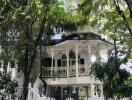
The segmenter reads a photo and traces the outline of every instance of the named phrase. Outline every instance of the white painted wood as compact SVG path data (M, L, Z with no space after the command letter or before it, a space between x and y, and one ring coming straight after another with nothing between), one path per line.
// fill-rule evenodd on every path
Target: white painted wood
M79 76L78 71L78 54L79 52L78 45L76 45L75 49L76 61L75 59L76 63L76 78L78 78L78 74Z

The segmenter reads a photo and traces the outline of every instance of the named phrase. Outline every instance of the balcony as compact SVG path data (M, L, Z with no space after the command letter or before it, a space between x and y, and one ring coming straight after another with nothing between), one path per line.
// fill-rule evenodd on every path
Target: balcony
M47 78L61 78L74 77L78 76L81 77L85 76L89 76L89 68L85 68L84 65L79 65L78 68L78 75L76 75L76 67L74 64L73 66L69 66L68 71L66 66L64 67L42 67L41 73L42 71L42 77Z

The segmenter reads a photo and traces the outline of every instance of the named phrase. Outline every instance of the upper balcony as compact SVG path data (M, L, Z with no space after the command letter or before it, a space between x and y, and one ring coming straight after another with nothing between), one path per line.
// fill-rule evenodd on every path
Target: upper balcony
M74 64L72 67L71 65L69 69L68 70L66 66L60 67L56 68L58 67L55 68L54 66L53 68L49 67L43 67L42 70L43 74L44 72L44 77L47 78L63 78L74 77L78 76L76 74L76 67ZM79 65L78 68L78 75L79 77L88 76L90 75L89 71L91 70L87 67L86 69L84 66L85 65Z
M96 61L94 60L99 60L101 51L101 44L99 47L99 41L94 40L94 42L92 41L88 41L82 40L84 41L74 40L68 40L70 41L66 41L63 43L58 45L52 46L47 48L45 54L44 52L44 57L42 62L42 66L41 73L43 78L65 78L82 77L89 77L90 75L90 69L92 62ZM102 54L108 54L104 50Z
M101 38L102 37L98 35L91 32L87 32L89 33L82 33L69 35L65 37L60 41L57 42L51 46L46 47L46 51L44 47L44 52L42 61L41 77L45 79L47 83L56 85L61 84L80 84L84 83L88 84L90 82L94 83L95 82L94 78L92 79L90 75L90 69L92 62L97 61L102 57L103 57L103 55L106 60L107 51L112 48L112 44L107 41L106 40ZM54 81L55 80L57 81Z

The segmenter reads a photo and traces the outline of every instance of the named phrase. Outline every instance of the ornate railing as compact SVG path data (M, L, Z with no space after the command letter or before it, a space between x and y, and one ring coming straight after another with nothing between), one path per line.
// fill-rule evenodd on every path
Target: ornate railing
M69 66L69 76L71 77L75 77L76 75L76 66L74 64L73 66Z
M58 68L56 71L55 70L53 75L55 75L59 77L63 78L67 77L67 71L66 67L62 67Z
M42 67L41 74L42 72L42 77L47 78L66 78L67 76L67 68L66 66L62 67ZM89 68L87 68L83 65L79 65L78 70L79 77L83 76L87 76L90 75L89 72ZM69 71L69 75L68 76L71 77L75 77L76 75L76 67L74 64L73 66L69 66L69 70L68 71Z
M89 68L84 66L85 65L79 65L78 71L79 73L80 78L82 76L86 76L90 75L89 70Z
M57 67L59 68L52 67L54 68L48 67L43 67L42 69L43 77L48 78L53 78L51 77L55 78L53 77L62 78L68 77L67 76L67 68L65 67Z
M51 78L51 71L52 73L51 67L42 67L41 74L42 72L43 77L47 78Z

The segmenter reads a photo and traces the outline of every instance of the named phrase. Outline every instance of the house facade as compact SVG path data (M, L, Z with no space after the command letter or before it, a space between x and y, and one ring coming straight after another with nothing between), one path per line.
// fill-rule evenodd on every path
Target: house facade
M60 40L54 40L54 41L51 46L47 46L43 51L43 57L41 66L40 71L41 80L45 81L47 85L47 87L44 93L42 82L38 79L34 84L34 88L36 88L40 91L43 91L44 95L47 97L51 98L54 100L103 100L103 83L95 78L94 76L90 74L90 70L91 66L95 61L99 61L99 59L104 59L105 61L107 55L107 51L111 49L112 48L112 44L107 41L100 36L94 33L90 32L86 32L84 33L78 33L65 36ZM36 71L36 67L35 70L33 71Z
M29 91L28 100L102 100L104 99L103 94L103 83L95 78L94 76L90 74L90 70L91 66L95 61L99 61L100 59L105 60L107 59L107 52L113 47L111 43L102 38L101 36L96 34L92 32L85 32L81 33L76 33L61 37L63 38L59 40L53 40L49 46L45 47L43 47L42 54L42 62L41 64L39 52L36 59L31 73L30 80L31 83L29 87ZM21 72L15 72L14 79L18 81L19 89L18 89L16 94L18 98L15 99L17 100L21 100L23 81L23 73ZM1 60L0 65L1 63L0 71L3 71L3 63ZM10 64L8 64L8 71L12 70L10 66ZM45 86L46 83L46 88Z

